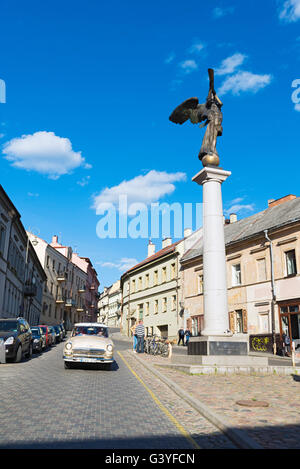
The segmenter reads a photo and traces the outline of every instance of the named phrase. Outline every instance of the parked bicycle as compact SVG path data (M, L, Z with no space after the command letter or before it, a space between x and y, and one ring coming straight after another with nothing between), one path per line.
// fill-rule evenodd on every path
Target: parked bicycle
M144 349L146 353L154 355L161 355L164 357L168 357L169 353L169 344L167 338L162 338L156 335L151 336L153 337L147 337L145 341L145 345Z

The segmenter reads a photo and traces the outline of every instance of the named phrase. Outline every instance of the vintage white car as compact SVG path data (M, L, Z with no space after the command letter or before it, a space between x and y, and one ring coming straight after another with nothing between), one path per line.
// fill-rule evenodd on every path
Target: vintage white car
M76 323L73 328L70 338L66 341L63 354L64 364L65 368L71 368L73 363L97 363L105 364L105 368L110 368L112 363L114 362L113 354L114 346L113 342L109 337L108 328L105 324L95 323Z

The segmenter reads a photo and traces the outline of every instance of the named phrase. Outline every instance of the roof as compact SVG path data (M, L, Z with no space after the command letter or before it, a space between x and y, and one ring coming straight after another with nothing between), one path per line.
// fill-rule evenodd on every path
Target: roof
M225 245L228 246L248 239L258 235L263 234L264 230L271 230L291 224L300 221L300 197L296 197L295 199L287 201L278 205L272 206L251 216L230 224L225 224L224 227ZM191 249L185 253L180 262L184 262L203 255L203 240L199 239Z
M122 276L123 277L134 270L139 268L143 266L168 254L172 253L176 250L176 246L182 241L182 239L160 250L151 256L148 257L125 272Z

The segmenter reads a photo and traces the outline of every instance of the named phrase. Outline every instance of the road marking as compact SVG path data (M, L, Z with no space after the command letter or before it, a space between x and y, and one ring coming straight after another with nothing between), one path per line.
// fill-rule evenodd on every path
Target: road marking
M119 351L117 352L126 365L133 374L137 379L145 388L147 390L154 401L158 406L172 422L177 428L184 437L197 449L201 449L200 447L192 437L185 429L169 411L159 400L156 396L150 389L137 374L131 367L127 361Z

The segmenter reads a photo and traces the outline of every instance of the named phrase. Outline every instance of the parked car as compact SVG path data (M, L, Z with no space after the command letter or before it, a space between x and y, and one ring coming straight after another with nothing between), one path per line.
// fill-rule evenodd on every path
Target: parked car
M55 332L55 342L58 343L62 341L62 332L59 326L60 325L54 325L53 328Z
M59 328L61 329L62 339L63 341L66 336L66 332L63 325L61 324L59 324Z
M56 342L56 333L53 326L48 326L49 332L51 334L52 338L52 344L53 346Z
M46 339L41 327L37 326L32 326L31 329L32 333L33 345L33 352L36 352L41 353L44 348L45 348L46 344Z
M113 341L109 338L108 329L106 325L98 323L78 323L74 325L70 338L65 343L63 356L65 368L71 368L73 363L78 362L98 363L105 364L108 369L114 361L113 354L114 346Z
M39 325L39 328L40 326L42 330L44 335L45 335L46 343L46 348L52 345L52 339L53 341L52 335L49 330L47 325Z
M23 318L9 318L5 319L0 318L0 338L4 341L6 352L6 359L10 359L16 362L20 362L24 354L26 358L30 358L32 355L33 346L32 341L32 335L30 327L26 320Z

